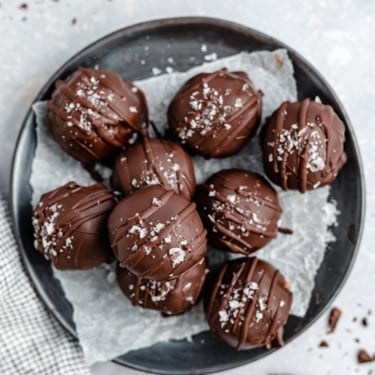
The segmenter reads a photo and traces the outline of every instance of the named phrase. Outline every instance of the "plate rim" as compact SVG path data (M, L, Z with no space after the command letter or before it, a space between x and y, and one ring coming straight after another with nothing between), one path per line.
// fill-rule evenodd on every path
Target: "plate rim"
M258 40L263 40L276 44L281 48L285 48L293 60L297 60L316 76L325 87L335 101L343 115L347 127L350 132L358 164L360 183L360 215L357 239L352 257L338 286L326 304L304 327L289 339L288 344L313 326L330 307L348 280L358 255L364 232L366 209L366 187L363 162L359 145L352 123L340 99L329 83L320 72L305 58L293 48L276 38L246 25L220 18L199 16L183 16L181 17L172 17L149 20L129 25L118 29L95 40L71 56L49 77L32 101L19 129L13 152L9 177L9 205L13 231L22 262L34 290L55 320L76 339L79 340L77 331L70 326L59 312L55 308L42 288L36 288L39 283L36 274L27 257L21 238L21 232L17 222L15 202L15 173L19 160L19 148L26 128L29 122L34 122L35 118L32 108L34 104L42 98L50 86L72 61L83 53L101 43L106 42L124 33L132 33L140 29L148 29L152 31L162 26L176 26L196 24L204 24L241 32ZM231 364L227 366L221 366L220 371L236 368L252 361L245 361L239 365ZM127 367L148 372L153 371L147 368L126 363ZM124 366L124 361L114 357L111 362ZM265 353L256 360L266 357L269 353ZM158 371L157 374L171 374L171 372L162 372ZM219 371L215 370L197 373L211 373ZM274 350L269 351L270 355Z

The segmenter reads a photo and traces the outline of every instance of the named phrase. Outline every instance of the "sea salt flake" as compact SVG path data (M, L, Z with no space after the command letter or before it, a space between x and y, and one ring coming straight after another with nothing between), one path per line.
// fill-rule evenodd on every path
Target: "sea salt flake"
M225 324L229 319L229 317L228 313L224 310L221 310L218 312L219 316L219 320L220 322ZM223 327L223 324L222 325Z
M232 203L235 203L236 201L236 195L234 194L230 194L232 195L227 195L227 199Z
M173 248L169 249L169 254L171 258L173 268L174 267L183 262L185 258L185 251L180 248Z
M241 306L240 302L236 300L230 300L228 304L229 304L229 306L232 310L237 309Z
M171 235L169 235L164 238L165 243L171 243L172 238Z
M162 202L159 198L155 197L153 197L152 200L152 205L159 207L161 206Z
M243 107L243 103L241 98L237 98L234 105L236 108L241 108Z
M258 323L263 317L263 313L257 310L255 314L255 322Z

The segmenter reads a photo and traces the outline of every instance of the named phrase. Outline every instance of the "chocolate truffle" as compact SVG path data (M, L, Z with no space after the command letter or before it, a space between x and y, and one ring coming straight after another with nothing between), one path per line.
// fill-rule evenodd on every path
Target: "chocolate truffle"
M276 191L272 187L263 177L255 173L237 169L228 169L219 172L211 176L204 184L199 186L197 190L197 200L199 211L205 226L208 230L209 243L220 249L226 249L236 253L249 254L266 245L272 238L276 237L278 230L278 222L282 212Z
M51 134L57 143L69 154L81 162L85 167L90 168L98 161L106 163L110 162L116 153L124 147L135 142L139 131L147 126L148 120L146 100L142 91L130 82L123 81L119 75L108 71L79 68L63 81L57 81L51 99L48 103L48 123Z
M123 292L131 301L133 305L138 305L145 308L157 310L163 313L163 315L172 315L182 313L192 308L196 302L199 296L205 279L206 271L204 257L202 259L177 277L169 280L155 281L147 279L141 279L126 269L117 266L117 280L120 287Z
M283 345L283 338L284 326L287 322L292 302L292 294L289 290L289 286L280 272L267 262L252 257L237 259L226 263L213 281L213 285L206 297L204 303L206 317L210 326L210 330L229 345L239 350L263 346L269 348L275 339L279 345Z
M232 155L238 152L255 132L259 123L261 112L261 96L255 89L251 81L245 72L229 72L225 69L210 73L201 73L188 80L181 88L173 99L168 110L168 121L172 133L190 152L204 156L205 158L224 157Z
M56 268L61 270L76 269L89 269L108 261L113 257L108 239L106 227L109 214L115 205L115 199L112 193L102 184L85 187L80 186L73 182L69 183L43 195L35 209L33 218L34 234L35 240L34 245L46 258L50 260Z
M285 190L292 189L297 189L302 192L332 183L347 160L344 150L345 134L345 127L343 123L334 111L332 107L310 99L306 99L301 102L284 102L272 115L268 120L262 132L265 170L269 178Z
M113 251L121 266L126 268L138 277L158 281L167 279L180 275L205 256L206 250L206 231L203 226L195 205L173 191L168 191L161 186L157 185L140 189L119 202L109 217L108 225L110 240Z
M115 163L114 172L112 178L112 185L127 195L142 187L160 184L168 190L172 190L188 199L190 199L195 189L195 177L193 164L191 158L179 145L165 140L151 139L145 137L138 143L118 156Z

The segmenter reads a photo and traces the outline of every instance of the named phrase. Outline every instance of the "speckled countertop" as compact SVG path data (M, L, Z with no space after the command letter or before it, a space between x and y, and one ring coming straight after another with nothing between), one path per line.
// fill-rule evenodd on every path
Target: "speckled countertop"
M362 347L375 354L375 252L371 244L375 243L375 136L373 128L373 109L375 101L375 71L373 62L375 58L375 2L366 0L322 0L318 1L290 0L228 0L220 2L216 0L191 0L187 2L179 0L92 0L88 1L58 0L30 0L26 2L10 0L0 1L0 127L1 147L0 170L0 189L7 195L10 163L17 134L30 103L49 76L66 60L86 45L115 30L134 23L157 18L193 15L201 15L224 18L250 26L284 41L303 55L322 73L339 95L353 123L360 145L365 168L367 191L367 213L365 230L358 258L348 281L334 303L344 312L334 335L326 335L328 314L324 315L315 325L285 348L268 357L249 365L222 374L260 374L282 373L297 375L333 374L369 374L375 370L375 363L358 365L356 359L357 351ZM92 368L93 374L141 374L136 371L110 363L99 363ZM327 340L329 348L319 348L321 340ZM367 316L368 326L364 327L360 321Z

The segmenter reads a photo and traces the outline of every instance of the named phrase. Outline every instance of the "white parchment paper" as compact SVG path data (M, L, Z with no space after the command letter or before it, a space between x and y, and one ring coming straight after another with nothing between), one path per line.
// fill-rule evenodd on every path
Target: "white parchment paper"
M110 266L104 266L88 271L55 271L55 277L60 280L66 295L74 307L73 316L82 347L88 364L109 359L133 350L149 346L164 340L187 338L208 328L200 305L184 315L175 317L163 318L156 312L131 306L130 302L124 297L116 284L113 271ZM314 283L315 274L323 259L327 243L335 239L328 228L335 223L338 213L334 202L328 202L330 187L324 187L304 194L295 191L285 192L278 189L283 212L281 226L293 229L293 235L280 235L256 255L278 267L289 282L294 296L292 315L303 316L307 309ZM242 53L212 62L183 73L178 72L150 78L136 83L146 93L150 111L150 117L162 132L166 126L166 109L175 92L190 77L200 72L207 72L226 67L231 70L242 70L248 73L256 87L264 93L262 118L268 116L285 100L295 100L297 96L292 64L285 50L279 50L272 52ZM71 180L83 185L93 184L92 179L79 163L62 151L49 135L45 125L46 104L41 102L34 105L34 109L37 119L37 133L38 143L32 169L31 182L33 189L33 203L36 204L42 194ZM242 168L263 173L259 141L256 136L239 154L229 158L205 161L202 157L194 157L195 170L198 183L202 182L213 173L224 168L235 167ZM208 255L213 262L218 262L229 255L209 249Z

